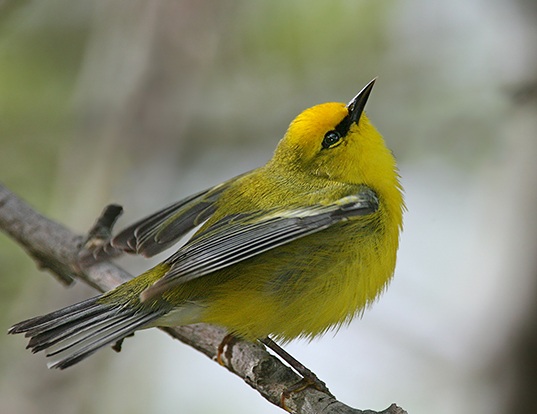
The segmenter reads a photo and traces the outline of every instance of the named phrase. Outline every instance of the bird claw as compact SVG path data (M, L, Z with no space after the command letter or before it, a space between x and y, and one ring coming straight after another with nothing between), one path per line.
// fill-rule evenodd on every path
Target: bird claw
M229 360L231 356L230 347L234 341L236 341L237 338L232 334L227 334L222 340L218 346L216 359L218 363L222 366L226 366L222 358L222 355L226 354L226 347L228 347L228 354L230 354L225 356Z

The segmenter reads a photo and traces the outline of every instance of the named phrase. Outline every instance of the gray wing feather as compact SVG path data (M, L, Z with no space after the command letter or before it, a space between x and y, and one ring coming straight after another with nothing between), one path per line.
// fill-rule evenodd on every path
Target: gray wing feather
M134 223L123 230L109 241L91 252L96 261L116 256L122 252L139 254L147 257L151 257L165 250L174 244L188 232L200 224L214 213L216 202L226 187L225 182L224 184L208 189L173 204Z
M232 265L297 239L320 231L352 217L371 214L378 209L378 200L376 194L368 188L356 195L345 197L330 205L317 205L306 208L290 210L276 210L263 215L264 219L257 213L237 215L224 218L193 238L166 261L171 267L167 274L142 294L143 300L153 297L175 285L183 283Z

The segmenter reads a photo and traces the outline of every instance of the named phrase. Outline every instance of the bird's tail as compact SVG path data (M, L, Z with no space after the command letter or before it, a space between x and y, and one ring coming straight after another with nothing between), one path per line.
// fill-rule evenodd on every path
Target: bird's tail
M36 317L16 324L9 330L10 334L25 333L25 336L30 338L27 346L33 353L46 350L46 356L54 358L48 364L48 368L56 368L63 369L76 364L104 346L115 343L159 318L165 312L149 312L134 308L99 302L100 295L43 316Z

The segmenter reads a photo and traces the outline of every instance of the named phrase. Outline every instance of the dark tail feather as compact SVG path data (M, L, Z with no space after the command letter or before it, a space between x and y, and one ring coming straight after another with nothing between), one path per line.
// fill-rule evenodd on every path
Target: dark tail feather
M111 305L99 303L99 296L87 300L40 317L33 318L16 324L9 330L10 334L24 333L30 339L27 347L35 353L43 350L47 351L47 357L56 357L53 361L48 364L48 368L55 368L64 369L79 362L92 354L99 349L122 339L160 317L165 312L145 312L123 306Z

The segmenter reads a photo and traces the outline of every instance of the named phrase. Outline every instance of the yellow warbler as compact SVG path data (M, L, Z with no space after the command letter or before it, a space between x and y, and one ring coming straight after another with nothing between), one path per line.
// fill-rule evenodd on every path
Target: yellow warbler
M189 241L169 258L137 277L104 294L54 312L16 324L9 333L24 333L30 337L29 347L35 352L47 349L47 356L52 357L49 367L64 369L80 361L102 347L116 342L139 329L158 326L173 326L204 322L224 326L232 334L252 341L269 337L285 341L300 337L312 338L350 321L379 295L393 275L404 206L394 157L363 111L373 86L374 79L347 105L340 103L325 103L305 110L292 122L270 161L263 166L178 202L130 226L93 253L96 258L112 256L121 251L151 256L171 246L190 230L200 225L199 229Z

